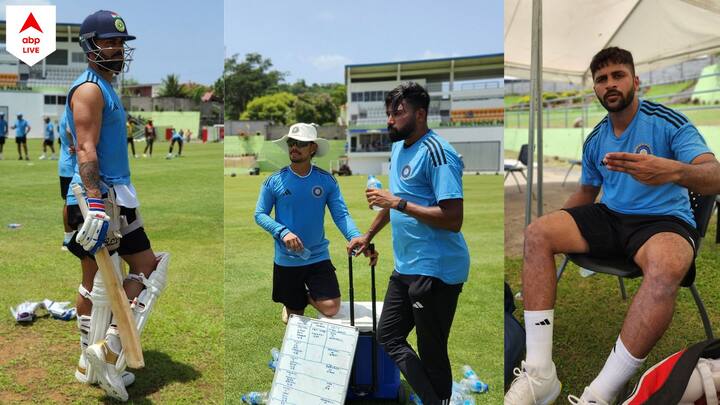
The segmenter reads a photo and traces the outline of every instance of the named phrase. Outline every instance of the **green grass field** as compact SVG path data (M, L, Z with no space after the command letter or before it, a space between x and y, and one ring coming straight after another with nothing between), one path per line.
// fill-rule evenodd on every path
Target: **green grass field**
M140 199L147 232L155 251L167 251L172 254L167 287L154 310L142 337L146 367L136 372L137 380L128 390L132 403L221 403L223 399L224 330L223 325L223 233L222 144L186 144L183 159L164 160L167 143L158 142L153 159L131 159L132 177ZM63 322L44 317L27 326L17 325L7 309L26 300L74 301L81 274L78 260L68 252L60 251L63 231L56 161L39 161L40 141L30 140L30 162L12 160L15 156L15 145L11 138L5 146L5 161L0 161L0 264L3 280L0 284L0 358L0 403L96 403L109 401L100 388L80 385L73 375L79 352L79 339L75 321ZM6 226L10 223L21 223L22 227L13 231Z
M260 176L225 177L225 323L226 327L225 370L225 399L227 403L238 404L242 393L249 391L266 391L270 389L273 375L267 364L271 347L280 347L284 330L280 317L281 305L271 302L271 289L273 254L273 241L267 233L254 223L253 214L259 188L267 173ZM470 277L460 297L449 344L454 378L460 380L460 367L467 363L474 367L480 378L490 385L490 392L475 397L478 404L497 404L502 402L503 392L502 370L503 362L502 286L503 248L503 197L502 178L498 176L468 176L464 178L465 214L463 230L471 255ZM363 192L366 180L362 175L338 178L351 214L361 231L365 231L374 217L374 211L368 210ZM345 242L328 214L325 219L326 236L330 241L330 250L333 262L337 268L341 292L347 295L347 257L344 250ZM392 251L389 226L373 240L381 256L377 269L378 297L384 297L388 278L392 270ZM369 300L369 277L365 260L358 260L355 266L355 292L359 300ZM308 310L307 315L316 316L315 310ZM380 180L387 185L387 176Z
M570 394L579 396L601 370L617 338L630 303L640 284L640 279L625 281L629 300L623 301L620 295L617 278L600 274L582 279L575 265L569 265L559 283L555 311L553 355L563 387L561 398L565 398ZM641 372L631 382L635 384L641 373L669 355L705 338L699 315L689 290L681 288L671 325L663 337L651 352ZM720 295L717 288L718 268L720 261L720 245L715 244L715 218L713 218L696 262L698 271L695 283L703 299L716 335L720 324ZM506 257L505 264L506 279L515 293L520 290L520 271L522 264L521 258ZM522 323L522 302L516 301L518 309L515 313ZM563 399L558 403L566 403Z

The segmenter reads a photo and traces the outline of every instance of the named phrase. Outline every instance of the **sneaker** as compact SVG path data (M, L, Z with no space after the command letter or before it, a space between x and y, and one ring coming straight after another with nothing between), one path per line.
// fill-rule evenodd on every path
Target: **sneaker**
M44 155L39 156L39 160L43 160L46 159L46 155L42 154Z
M87 369L83 368L78 365L75 371L75 377L78 382L85 384L97 384L97 381L95 381L88 383L87 376ZM121 376L125 387L132 385L135 381L135 376L132 372L124 371Z
M22 156L20 156L18 160L23 160Z
M520 368L516 368L512 371L516 377L510 388L505 395L504 402L505 405L548 405L554 403L559 396L561 391L561 384L557 377L555 366L553 363L552 372L547 376L541 376L536 374L536 370L527 366L523 360Z
M143 158L147 158L147 154L143 153L142 156Z
M597 398L600 397L594 393L589 387L585 387L585 388L581 397L577 397L573 395L568 395L568 401L573 405L609 405L609 403Z
M166 156L166 159L171 159L173 158L173 154L172 153L168 153Z
M136 158L137 160L138 156L137 153L136 155L135 153L134 158Z
M124 402L128 400L128 394L125 388L124 380L114 366L118 356L109 349L105 340L103 340L95 344L88 346L85 352L87 359L94 371L99 384L109 396Z

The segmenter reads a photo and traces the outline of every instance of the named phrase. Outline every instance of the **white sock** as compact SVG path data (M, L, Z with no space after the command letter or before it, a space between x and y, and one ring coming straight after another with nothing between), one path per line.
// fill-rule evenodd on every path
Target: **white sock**
M526 333L526 364L536 369L549 372L552 368L552 345L554 318L554 310L533 311L524 311L524 318Z
M599 375L594 379L590 385L590 389L595 395L602 396L598 398L609 403L614 400L623 387L642 365L646 359L637 359L629 352L621 340L619 335L616 343Z

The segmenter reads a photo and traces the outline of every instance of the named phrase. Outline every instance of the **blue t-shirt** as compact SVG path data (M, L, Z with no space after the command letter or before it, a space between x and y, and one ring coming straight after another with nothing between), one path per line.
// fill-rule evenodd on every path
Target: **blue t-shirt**
M127 140L126 133L126 113L120 99L110 84L93 70L88 68L75 80L69 91L65 107L66 123L72 134L74 143L77 144L77 136L72 112L70 105L72 94L78 86L88 82L97 84L101 91L104 103L102 114L102 121L98 143L96 147L100 176L102 193L108 192L106 186L121 185L131 185L130 176L129 160L126 151ZM67 205L76 205L77 201L72 191L72 184L82 184L77 165L75 165L75 173L68 192Z
M75 171L75 167L77 163L76 153L70 154L68 149L69 145L67 136L72 136L66 133L67 123L66 117L63 113L58 129L58 136L61 143L60 150L60 154L58 162L58 173L60 177L73 177Z
M405 147L403 142L396 142L392 144L390 178L390 190L394 195L416 204L424 206L436 206L442 200L463 198L462 179L462 164L455 150L448 142L431 130L409 147ZM425 275L438 278L448 284L457 284L467 281L469 270L469 252L462 233L433 227L393 208L390 212L394 255L395 270L400 274Z
M172 138L172 140L181 140L183 139L179 132L175 131L173 131Z
M27 120L21 119L16 121L15 125L16 137L25 137L27 128L29 126L29 122Z
M630 174L608 170L601 162L608 152L623 152L649 154L690 164L698 155L711 152L703 138L695 127L683 114L657 103L641 100L638 111L630 124L619 138L615 136L610 119L606 116L593 130L585 142L583 149L583 156L581 184L603 188L601 202L614 211L625 214L644 215L673 215L695 227L695 222L691 211L687 189L674 183L656 186L646 185L635 180Z
M302 266L330 259L328 247L329 241L325 238L324 227L325 207L327 206L336 225L347 240L361 235L350 215L340 191L339 185L331 174L312 165L309 175L302 177L296 174L288 166L268 176L261 187L254 216L256 223L271 234L275 240L275 263L282 266ZM296 252L290 253L282 240L290 231L299 237L305 247L312 252L308 261L298 257ZM269 214L274 208L275 212L274 220Z
M52 123L47 123L45 127L45 134L44 138L45 140L54 141L54 127Z
M8 130L8 124L6 120L2 119L0 119L0 138L4 138L7 136Z

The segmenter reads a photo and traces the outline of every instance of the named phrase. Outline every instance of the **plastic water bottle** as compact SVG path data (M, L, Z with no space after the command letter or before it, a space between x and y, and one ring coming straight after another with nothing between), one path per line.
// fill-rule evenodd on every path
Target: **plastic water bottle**
M471 395L467 394L463 394L457 391L453 391L449 402L453 405L474 405L475 403L474 399Z
M293 256L301 258L303 260L308 260L310 257L312 253L308 248L304 247L303 246L303 250L304 251L300 252L293 250L287 249L288 253Z
M468 365L463 365L462 370L464 379L460 383L468 388L471 392L482 393L488 391L489 388L488 385L481 381L477 375L472 368Z
M21 228L22 225L18 223L10 223L12 224L8 224L8 228L11 229L17 229Z
M482 381L478 379L470 379L466 378L461 380L460 384L467 388L470 391L476 393L482 393L487 392L489 388L487 384Z
M366 188L369 189L382 189L382 183L373 175L368 175L368 178ZM372 206L372 209L376 211L380 211L383 209L380 207L376 206Z
M247 404L254 405L266 404L268 402L269 396L268 392L250 392L242 396L242 401Z
M277 367L280 352L278 348L273 347L270 352L271 354L271 359L268 364L268 366L271 370L275 371Z
M469 388L464 385L453 380L452 385L452 391L453 393L468 394L469 392Z
M411 393L409 397L409 401L414 404L417 405L422 405L422 402L420 398L417 394L413 393Z

